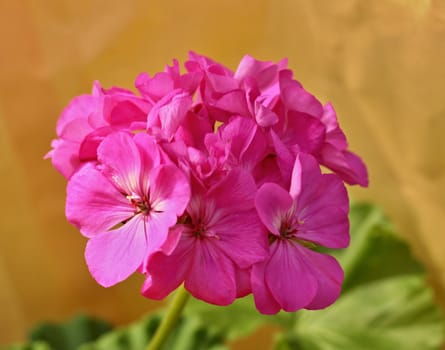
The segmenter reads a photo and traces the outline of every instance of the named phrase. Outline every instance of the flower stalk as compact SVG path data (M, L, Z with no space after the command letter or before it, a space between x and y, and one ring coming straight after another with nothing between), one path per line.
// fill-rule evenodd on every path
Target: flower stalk
M174 328L177 323L186 304L188 300L190 295L182 284L175 292L174 297L169 306L161 322L148 346L146 350L157 350L161 349L163 345Z

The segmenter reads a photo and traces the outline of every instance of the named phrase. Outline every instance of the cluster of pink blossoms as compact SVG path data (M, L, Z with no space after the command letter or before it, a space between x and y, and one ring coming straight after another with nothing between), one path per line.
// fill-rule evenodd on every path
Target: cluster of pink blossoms
M338 124L332 104L323 105L296 81L285 60L276 63L259 61L249 56L243 58L235 72L201 55L191 53L185 64L186 72L181 75L177 61L152 77L143 72L134 82L139 94L120 88L105 89L95 82L92 94L75 97L62 113L57 125L57 136L48 155L56 168L68 179L66 209L66 216L88 239L85 256L91 274L101 286L111 286L138 272L147 276L141 293L151 299L162 299L182 284L195 297L216 305L226 305L252 292L259 312L270 314L283 310L320 309L332 304L339 295L343 278L342 269L333 257L316 252L313 247L345 248L349 243L348 196L343 182L367 186L367 171L360 158L348 150L346 138ZM322 174L320 165L332 170L329 174Z

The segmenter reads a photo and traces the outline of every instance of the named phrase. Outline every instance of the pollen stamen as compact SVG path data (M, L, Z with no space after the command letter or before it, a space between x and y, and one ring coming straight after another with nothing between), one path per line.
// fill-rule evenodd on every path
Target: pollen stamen
M128 195L126 197L135 208L135 214L142 214L146 215L147 214L151 211L151 207L149 201L147 197L142 197L138 195L133 193L134 194Z

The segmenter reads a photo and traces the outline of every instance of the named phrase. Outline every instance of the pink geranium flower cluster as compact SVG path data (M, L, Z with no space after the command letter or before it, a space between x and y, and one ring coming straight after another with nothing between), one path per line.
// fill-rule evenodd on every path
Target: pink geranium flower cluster
M95 82L92 94L75 97L62 113L57 125L57 137L48 155L56 168L68 179L66 209L66 216L88 239L85 255L90 272L99 284L108 288L137 272L147 276L141 293L148 298L162 299L182 284L195 297L216 305L226 305L252 292L259 312L272 315L280 310L290 311L325 308L339 296L343 275L342 269L334 258L317 252L314 247L344 248L349 244L348 199L344 183L367 186L367 171L361 160L350 151L331 104L323 105L298 82L284 60L277 63L259 61L249 56L244 56L235 72L199 54L191 53L182 74L177 61L152 77L143 72L134 82L139 94L120 88L105 89ZM321 173L321 165L332 171L328 174Z

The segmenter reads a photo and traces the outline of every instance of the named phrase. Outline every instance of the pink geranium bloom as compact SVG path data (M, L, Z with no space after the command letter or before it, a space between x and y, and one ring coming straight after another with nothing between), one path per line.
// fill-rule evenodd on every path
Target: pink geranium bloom
M279 80L280 72L286 69L287 65L287 58L275 63L268 61L260 61L248 55L245 55L238 66L233 77L240 81L242 87L241 91L233 92L231 96L238 96L238 105L246 104L247 113L237 113L245 116L249 116L255 120L262 127L269 127L277 123L279 119L277 112L273 110L280 97ZM224 105L225 100L230 101L235 98L228 99L224 96L217 104L220 108L228 110L233 110L234 103Z
M321 147L325 139L326 128L320 119L322 115L323 111L322 105L314 96L309 93L296 80L288 80L283 77L280 81L281 89L281 100L277 107L280 118L278 123L273 126L273 130L280 139L280 141L288 147L295 156L300 152L315 154Z
M234 91L238 91L240 87L240 82L234 78L234 72L221 64L214 61L204 56L191 52L189 54L189 60L185 62L185 67L189 73L198 73L202 75L202 79L199 86L196 98L196 102L202 104L203 108L201 112L213 120L226 121L229 113L226 111L221 109L215 105L220 98ZM235 97L234 105L238 103L237 97Z
M170 93L175 90L180 90L186 92L191 96L195 93L202 79L202 73L198 71L182 74L180 74L179 64L177 60L174 60L172 66L166 66L165 71L164 72L160 72L151 77L146 73L142 73L136 78L135 85L143 97L150 101L154 104Z
M201 182L204 187L209 188L214 184L226 176L227 172L235 168L240 168L250 172L253 170L266 154L266 139L264 134L252 119L241 117L233 117L230 121L219 127L216 133L210 132L205 135L204 140L204 146L200 149L193 147L188 147L187 154L182 160L184 170L192 172L197 180Z
M268 61L260 61L249 55L245 55L240 62L234 74L235 79L244 80L253 79L256 83L259 89L264 93L264 92L274 88L274 86L278 83L279 77L279 72L286 69L288 63L286 57L277 63L275 63Z
M187 148L187 155L182 159L181 163L184 170L190 172L201 185L206 188L209 188L222 180L226 175L230 167L226 168L225 165L228 155L228 146L218 144L218 149L207 149L201 150L191 147ZM212 133L207 136L213 136ZM209 138L213 141L213 137Z
M348 184L358 184L365 187L368 186L368 176L366 167L362 160L355 154L348 150L348 144L345 136L338 123L335 111L331 103L329 103L324 106L321 121L326 125L326 135L325 140L319 152L318 158L321 163L336 173Z
M279 72L287 65L287 60L282 60L277 64L270 62L256 60L247 54L241 61L235 73L221 65L204 57L191 53L189 61L186 62L186 67L191 71L201 71L204 78L200 87L201 100L209 114L214 119L225 122L235 115L253 118L261 126L270 126L278 121L278 117L271 109L279 97Z
M154 105L147 118L147 128L151 134L156 135L158 139L163 139L168 141L172 140L179 127L183 124L188 113L192 105L192 98L189 94L179 90L174 90L165 96Z
M236 297L243 296L250 292L250 287L246 275L246 271L251 265L264 259L267 254L267 237L255 211L253 202L256 186L250 174L239 170L234 170L229 172L225 178L208 190L195 180L192 192L192 198L184 216L174 230L179 241L175 249L168 255L164 252L155 253L149 259L146 269L147 279L143 288L143 294L147 297L154 299L162 299L184 282L185 288L195 297L216 305L227 305L233 302Z
M270 255L268 259L254 265L252 269L251 282L256 305L260 312L267 314L277 313L281 309L290 312L303 308L318 309L326 307L334 302L340 294L343 272L336 260L330 256L319 253L309 249L315 245L320 245L331 248L344 248L349 244L348 199L346 190L341 180L334 174L321 174L317 161L309 155L300 154L296 159L289 192L274 183L267 183L261 186L256 195L255 202L260 219L267 228L270 247Z
M82 95L74 98L64 110L59 118L56 130L58 138L52 141L52 149L45 157L51 159L56 169L68 179L86 162L97 159L96 151L98 146L105 136L115 131L145 129L146 117L148 112L151 108L151 103L135 95L130 91L119 88L103 89L97 81L93 87L93 93L89 95Z
M195 147L202 147L204 140L206 134L213 132L214 122L205 116L195 114L192 97L189 93L179 89L175 89L166 95L156 103L148 114L147 119L147 132L163 144L178 142L183 142L185 145Z
M69 221L80 229L81 233L89 238L85 253L86 259L90 272L100 285L108 287L125 279L139 268L145 259L151 254L162 247L168 238L168 229L176 224L177 217L182 214L188 203L190 196L190 190L187 178L177 167L171 164L162 164L159 148L150 136L140 132L133 138L125 133L113 133L105 138L97 150L99 165L88 164L73 175L68 184L67 194L66 215Z
M190 51L188 55L189 59L185 62L185 66L188 72L197 72L210 73L210 75L217 75L221 77L233 77L233 71L226 67L222 64L215 61L203 55ZM213 86L217 89L222 88L224 84L221 86ZM209 81L212 81L211 77Z
M257 308L263 313L323 308L336 301L344 275L335 259L311 249L318 245L333 248L345 248L349 243L348 200L343 182L365 186L368 182L367 170L360 158L350 151L331 103L323 105L295 79L285 59L278 62L260 61L246 54L234 71L207 57L191 52L182 74L176 60L162 72L152 75L141 73L134 83L140 95L118 87L104 89L96 82L92 94L75 97L64 110L57 124L57 139L52 142L52 150L46 155L68 180L66 216L89 240L85 252L86 261L94 278L103 286L115 285L137 271L147 276L142 293L149 298L161 299L182 284L195 297L216 305L228 305L238 298L253 292ZM321 174L320 165L329 168L335 174Z
M251 172L266 155L267 143L266 135L261 129L252 119L238 116L236 116L231 118L228 122L221 126L214 135L214 144L219 144L226 145L228 150L229 155L227 157L226 163L233 167L240 167Z
M282 70L280 77L281 98L283 114L280 114L280 123L273 128L282 141L295 153L304 152L312 154L320 163L333 171L347 183L352 185L357 184L368 187L368 176L366 167L360 158L348 150L346 138L339 126L333 106L329 103L323 106L317 98L304 89L300 83L292 79L292 74Z

